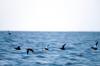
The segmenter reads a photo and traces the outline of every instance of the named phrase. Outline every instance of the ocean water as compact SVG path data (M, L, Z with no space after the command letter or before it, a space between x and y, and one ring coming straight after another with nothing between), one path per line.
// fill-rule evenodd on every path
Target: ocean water
M11 32L10 31L11 35L7 34L10 32L4 31L0 31L0 66L100 66L100 32L13 32L15 31ZM30 48L34 49L34 53L30 52L27 56L26 49L29 48ZM98 50L94 50L90 48L93 46L94 48L95 46L96 41L98 41L98 46L97 44ZM58 49L64 44L66 44L65 48L67 48L64 50ZM15 50L14 48L18 46L21 46L21 50ZM49 50L44 50L45 47L47 47L47 45Z

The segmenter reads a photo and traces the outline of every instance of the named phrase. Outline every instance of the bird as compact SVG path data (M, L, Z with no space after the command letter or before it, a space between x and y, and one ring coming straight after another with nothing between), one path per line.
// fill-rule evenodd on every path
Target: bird
M67 44L63 44L61 48L59 49L64 50L65 50L65 45Z
M91 49L95 50L99 49L96 47L91 47Z
M11 35L10 31L8 34Z
M43 49L48 50L49 50L48 47L50 45L46 45L48 46Z
M96 45L97 48L98 42L97 40L95 45Z
M15 48L17 50L21 50L20 46L19 46Z
M43 48L46 50L48 50L48 48Z
M97 45L98 45L98 41L97 40L94 48L92 45L91 49L96 50L98 50Z
M27 48L26 51L27 49L27 53L28 55L30 50L33 54L34 50L31 48Z

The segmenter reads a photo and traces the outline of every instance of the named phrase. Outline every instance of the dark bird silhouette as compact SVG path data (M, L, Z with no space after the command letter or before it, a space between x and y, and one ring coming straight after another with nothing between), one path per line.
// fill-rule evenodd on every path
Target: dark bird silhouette
M46 50L48 50L48 48L43 48Z
M91 47L91 49L95 50L99 49L97 48L98 42L97 40L95 46L96 47Z
M30 50L33 54L34 50L31 48L27 48L26 51L27 49L27 53L28 55Z
M48 46L43 49L48 50L49 50L48 47L50 45L46 45Z
M21 50L20 46L19 46L15 48L17 50Z
M91 47L91 49L95 50L99 49L96 47Z
M61 48L59 49L64 50L65 50L65 45L67 44L63 44Z
M8 34L11 35L10 31Z
M95 45L96 45L97 48L98 42L97 40Z

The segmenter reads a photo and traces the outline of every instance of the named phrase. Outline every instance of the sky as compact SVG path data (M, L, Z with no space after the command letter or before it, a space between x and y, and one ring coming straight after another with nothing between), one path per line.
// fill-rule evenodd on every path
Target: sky
M100 31L100 0L0 0L0 30L19 31Z

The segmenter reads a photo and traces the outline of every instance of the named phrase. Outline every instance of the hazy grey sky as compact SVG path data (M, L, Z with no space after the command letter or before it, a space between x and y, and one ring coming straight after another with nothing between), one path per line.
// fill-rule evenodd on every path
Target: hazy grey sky
M100 31L100 0L0 0L0 30L20 30L43 31Z

